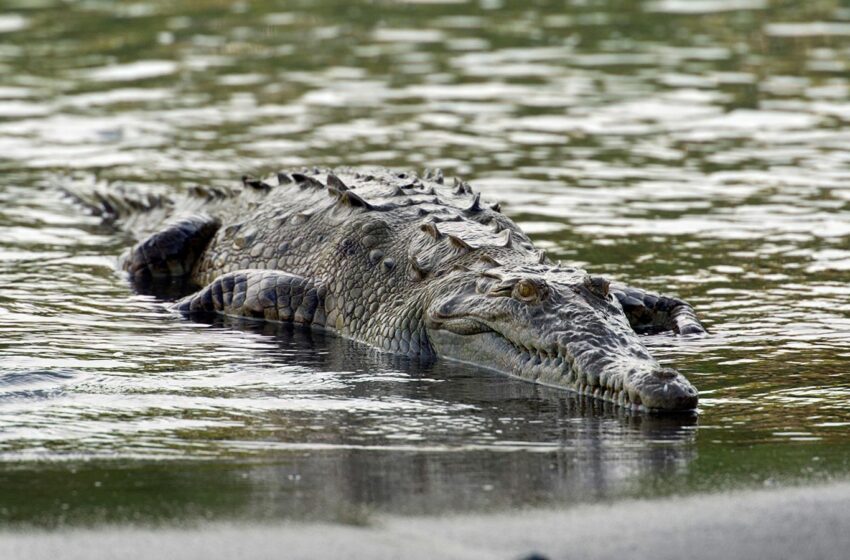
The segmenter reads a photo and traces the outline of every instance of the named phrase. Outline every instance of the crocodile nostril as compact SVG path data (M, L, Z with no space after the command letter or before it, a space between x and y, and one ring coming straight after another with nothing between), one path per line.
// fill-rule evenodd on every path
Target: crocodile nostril
M609 296L610 282L603 277L597 276L588 276L585 281L585 285L591 292L604 299Z
M675 369L669 368L662 368L656 371L656 377L663 379L671 379L676 378L679 374Z

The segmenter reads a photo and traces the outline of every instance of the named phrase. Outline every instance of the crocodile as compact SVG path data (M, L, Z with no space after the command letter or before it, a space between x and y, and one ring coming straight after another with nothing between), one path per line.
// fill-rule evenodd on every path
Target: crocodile
M242 185L231 187L195 187L183 195L131 196L125 190L98 190L76 197L113 220L156 213L157 218L136 218L134 228L140 240L122 256L121 265L135 283L166 279L188 279L198 290L172 303L172 308L185 315L217 314L291 323L327 330L389 352L430 360L440 357L472 363L533 382L560 387L633 410L655 412L694 411L698 402L698 391L681 373L653 359L640 337L667 331L687 336L705 332L692 307L683 301L614 282L579 268L554 262L494 203L487 202L466 182L431 169L421 175L378 168L285 170L263 179L243 177Z

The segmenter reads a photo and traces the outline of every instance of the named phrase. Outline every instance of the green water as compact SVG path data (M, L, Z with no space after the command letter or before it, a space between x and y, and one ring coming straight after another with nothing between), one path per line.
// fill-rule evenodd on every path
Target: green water
M0 1L0 523L50 525L109 522L170 523L211 519L301 519L367 523L374 513L407 514L564 507L581 502L846 479L850 454L850 149L850 7L838 1L770 2L765 0L344 2L98 1ZM698 418L668 419L627 415L613 408L457 364L420 365L316 333L240 323L194 324L169 314L152 297L135 294L115 268L115 258L130 240L62 199L60 187L70 182L107 182L178 190L301 165L384 165L402 168L438 167L467 179L520 224L552 256L641 287L685 297L697 308L712 334L699 340L661 336L646 340L656 356L684 372L702 392Z

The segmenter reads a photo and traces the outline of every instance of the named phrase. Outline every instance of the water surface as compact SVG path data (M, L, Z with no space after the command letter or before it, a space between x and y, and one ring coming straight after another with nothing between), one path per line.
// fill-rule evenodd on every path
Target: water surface
M846 478L850 456L850 150L850 11L838 1L784 3L755 0L576 1L234 2L216 1L4 1L0 19L0 522L46 525L105 521L158 522L199 519L316 519L361 523L373 513L410 514L568 506L579 502ZM504 208L553 257L632 284L686 298L697 308L712 334L699 340L662 336L646 340L659 359L683 371L702 390L699 418L662 419L634 414L454 363L417 364L322 334L242 322L190 323L167 312L155 298L135 293L115 268L115 258L132 240L82 212L61 196L62 184L93 181L178 191L199 184L231 184L245 173L262 175L286 166L316 165L432 166L465 178Z

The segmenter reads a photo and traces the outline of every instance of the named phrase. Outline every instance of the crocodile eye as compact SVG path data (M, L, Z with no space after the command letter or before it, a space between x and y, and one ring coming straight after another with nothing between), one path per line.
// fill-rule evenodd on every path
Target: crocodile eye
M522 280L516 284L514 288L514 294L515 298L524 301L532 301L538 299L538 289L533 283L527 280Z

